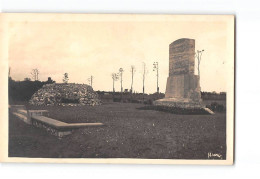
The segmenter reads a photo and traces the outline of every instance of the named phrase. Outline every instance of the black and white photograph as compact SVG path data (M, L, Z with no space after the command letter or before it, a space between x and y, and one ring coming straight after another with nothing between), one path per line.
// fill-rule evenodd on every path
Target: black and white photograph
M3 142L6 146L5 155L0 160L11 162L56 162L61 163L65 160L69 163L148 163L169 164L218 164L233 165L234 127L234 93L235 63L234 54L235 36L234 15L165 15L109 14L43 14L26 13L6 14L2 13L1 18L4 37L2 41L5 46L1 48L2 56L7 62L5 67L8 72L6 79L8 86L8 102L6 106L7 114L5 124L2 128L8 135Z

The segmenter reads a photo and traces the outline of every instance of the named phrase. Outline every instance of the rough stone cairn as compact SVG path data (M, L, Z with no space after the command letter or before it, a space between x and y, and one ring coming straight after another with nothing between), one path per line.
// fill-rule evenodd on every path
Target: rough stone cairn
M34 94L31 98L29 102L30 104L40 106L40 105L49 106L59 105L64 106L72 106L89 105L93 106L95 105L99 105L101 104L101 100L99 98L98 94L93 90L91 86L84 84L71 84L73 83L65 84L59 84L56 83L52 84L47 84L45 85Z

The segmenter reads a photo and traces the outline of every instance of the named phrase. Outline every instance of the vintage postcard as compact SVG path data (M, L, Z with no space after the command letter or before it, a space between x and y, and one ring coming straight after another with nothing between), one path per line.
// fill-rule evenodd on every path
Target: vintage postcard
M1 86L1 90L0 157L1 162L88 163L171 164L200 164L229 165L233 164L234 139L234 30L234 15L148 15L126 14L59 14L37 13L2 13L0 17Z

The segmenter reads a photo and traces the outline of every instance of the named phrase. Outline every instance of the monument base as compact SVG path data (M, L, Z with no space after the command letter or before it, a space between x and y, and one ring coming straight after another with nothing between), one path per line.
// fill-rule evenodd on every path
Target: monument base
M192 101L191 99L187 98L163 98L165 99L161 99L154 101L154 105L157 106L167 106L171 107L188 108L201 108L206 106L203 105L199 102Z
M153 105L156 106L163 106L169 108L174 108L185 109L189 111L189 108L192 111L203 111L203 113L212 114L214 114L214 112L207 108L201 102L197 102L190 100L192 99L186 98L163 98L165 99L160 99L153 102Z

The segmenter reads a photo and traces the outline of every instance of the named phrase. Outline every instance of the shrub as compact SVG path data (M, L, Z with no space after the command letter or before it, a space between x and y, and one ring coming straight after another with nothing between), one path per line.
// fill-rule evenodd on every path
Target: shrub
M225 112L226 111L226 107L222 104L218 104L217 102L213 102L209 105L207 105L205 106L215 112Z

